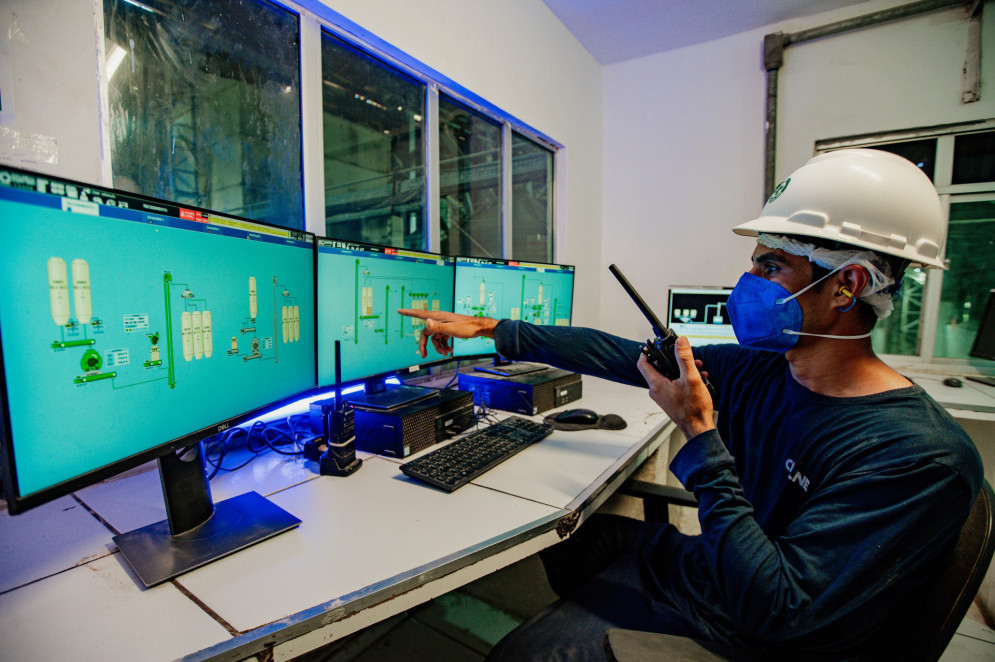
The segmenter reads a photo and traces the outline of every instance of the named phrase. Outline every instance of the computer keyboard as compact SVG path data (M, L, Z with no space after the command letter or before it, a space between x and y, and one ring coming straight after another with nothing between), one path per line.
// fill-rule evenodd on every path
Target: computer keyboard
M401 466L401 471L406 475L451 492L464 485L533 443L542 439L552 433L553 427L516 416L512 416L455 440L443 447L428 453Z
M965 377L970 380L990 386L995 387L995 377L976 375L966 375Z

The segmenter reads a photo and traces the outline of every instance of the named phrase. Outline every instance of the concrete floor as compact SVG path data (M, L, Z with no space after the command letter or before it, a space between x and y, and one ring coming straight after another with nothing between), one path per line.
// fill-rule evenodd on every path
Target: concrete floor
M556 596L549 588L538 557L533 556L500 571L345 639L300 658L295 662L385 662L480 662L500 639L522 622L555 600Z
M493 645L520 623L556 599L549 587L537 557L531 557L521 562L350 637L297 660L297 662L468 662L482 662ZM963 621L940 662L995 662L995 631L985 625L979 609L974 608Z

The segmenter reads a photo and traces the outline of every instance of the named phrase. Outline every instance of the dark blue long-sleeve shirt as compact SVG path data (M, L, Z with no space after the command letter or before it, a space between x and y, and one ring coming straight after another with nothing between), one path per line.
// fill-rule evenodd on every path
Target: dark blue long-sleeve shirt
M702 535L686 536L668 528L644 554L646 589L657 599L678 608L701 637L757 645L814 659L848 659L856 656L871 629L948 555L983 481L980 457L968 436L946 411L916 385L868 396L839 399L811 392L794 380L783 355L726 345L695 348L717 390L718 429L691 438L672 461L671 470L698 498ZM590 329L538 326L505 320L496 329L497 350L506 358L530 360L637 386L647 386L636 366L641 344Z

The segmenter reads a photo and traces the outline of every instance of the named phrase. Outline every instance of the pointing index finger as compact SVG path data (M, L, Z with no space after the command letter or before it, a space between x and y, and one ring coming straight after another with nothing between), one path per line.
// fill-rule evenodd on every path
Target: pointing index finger
M454 321L462 316L454 313L443 311L433 311L417 309L406 309L400 308L396 311L402 315L426 320L431 319L438 321L445 322Z

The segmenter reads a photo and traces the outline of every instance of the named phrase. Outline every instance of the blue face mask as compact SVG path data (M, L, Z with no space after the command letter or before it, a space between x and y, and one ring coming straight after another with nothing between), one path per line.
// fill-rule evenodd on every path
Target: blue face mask
M784 330L800 332L802 323L802 310L796 299L784 288L778 284L750 273L744 273L727 300L727 310L737 339L742 346L777 352L786 352L797 344L798 335L785 333Z
M793 348L801 335L838 339L857 339L869 337L871 333L849 336L802 333L802 309L796 298L825 278L834 273L837 269L793 294L778 284L747 272L741 277L727 301L727 309L737 340L744 347L784 353Z

